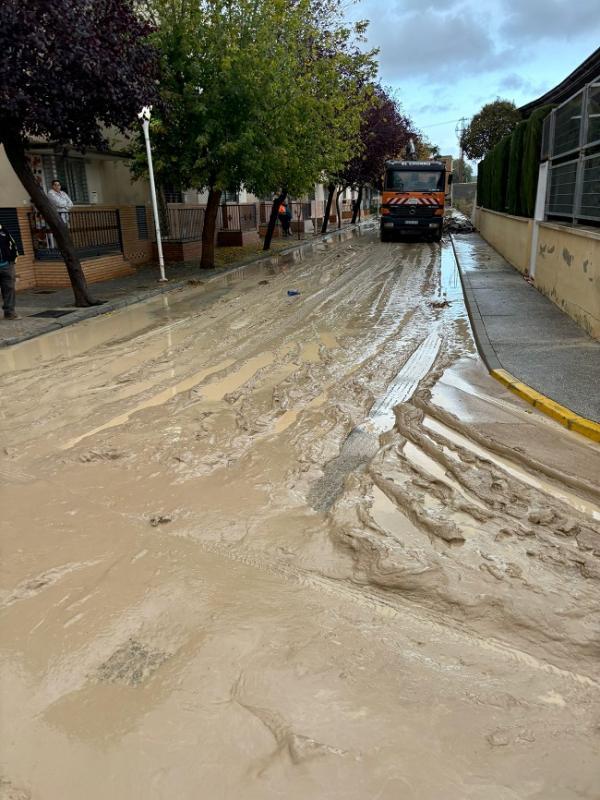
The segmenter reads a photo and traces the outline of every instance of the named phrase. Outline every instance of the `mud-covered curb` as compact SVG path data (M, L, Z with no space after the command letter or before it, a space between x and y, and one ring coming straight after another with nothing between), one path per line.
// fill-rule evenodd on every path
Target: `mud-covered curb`
M467 310L471 323L476 343L480 354L490 372L496 369L502 369L502 365L497 355L489 338L475 298L468 274L462 269L454 241L453 236L449 234L456 263L457 264L466 304Z
M504 369L489 338L474 295L468 274L462 268L452 235L449 235L462 285L465 302L479 353L491 376L500 382L508 389L535 408L570 430L574 431L596 442L600 442L600 423L581 416L534 389Z
M184 279L158 285L156 288L137 293L133 292L126 297L107 301L97 306L88 307L71 312L63 318L50 321L44 326L36 330L1 340L0 349L12 346L102 315L121 310L129 306L151 300L163 294L173 292L189 286L191 276ZM303 241L282 250L270 252L235 263L224 269L212 272L205 276L200 275L204 286L228 274L251 266L282 257L294 252L308 252L320 243L337 238L343 242L349 233L364 228L374 227L375 223L372 219L353 225L348 225L341 229L336 229L325 234L316 236L309 241Z

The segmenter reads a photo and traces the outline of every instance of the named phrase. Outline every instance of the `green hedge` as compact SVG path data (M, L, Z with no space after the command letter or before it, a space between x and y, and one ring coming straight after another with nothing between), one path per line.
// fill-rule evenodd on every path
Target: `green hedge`
M554 106L548 105L535 111L528 120L519 123L512 133L500 141L478 165L477 194L478 205L491 210L529 217L533 217L535 207L543 125L543 121Z
M523 121L517 125L511 137L510 145L506 197L506 209L509 214L518 216L523 214L521 195L521 182L523 163L523 152L525 133L527 122Z
M497 144L493 151L493 162L491 188L491 201L493 209L500 212L506 211L506 203L507 181L509 160L511 141L511 136L506 136Z
M521 183L521 204L523 216L533 217L535 209L543 127L543 122L554 106L547 105L535 110L528 120L524 138L523 151L523 159Z

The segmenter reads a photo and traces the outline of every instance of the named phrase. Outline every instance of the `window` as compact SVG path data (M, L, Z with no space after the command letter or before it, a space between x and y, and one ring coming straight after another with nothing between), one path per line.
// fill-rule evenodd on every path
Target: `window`
M221 203L239 203L239 191L223 191L221 199Z
M44 180L47 191L51 188L52 181L58 179L64 189L75 204L86 204L90 203L85 165L83 158L73 158L51 155L42 156Z
M413 170L389 170L386 175L385 188L391 190L402 192L411 192L444 191L445 187L444 182L444 173L437 171Z
M146 212L146 207L142 205L137 205L135 209L136 213L136 217L138 234L138 239L141 241L148 240L149 236Z

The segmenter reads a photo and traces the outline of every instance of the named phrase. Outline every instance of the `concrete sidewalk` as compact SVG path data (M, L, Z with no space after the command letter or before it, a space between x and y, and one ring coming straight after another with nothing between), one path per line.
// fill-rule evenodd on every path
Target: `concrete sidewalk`
M480 351L490 370L503 369L528 386L584 418L600 423L600 342L589 337L575 322L532 286L488 244L477 234L453 236L453 241L462 279L469 312Z

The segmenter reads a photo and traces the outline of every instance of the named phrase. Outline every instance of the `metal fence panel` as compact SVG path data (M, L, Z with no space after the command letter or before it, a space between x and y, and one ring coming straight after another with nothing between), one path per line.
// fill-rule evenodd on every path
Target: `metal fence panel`
M66 220L75 249L81 258L98 256L113 253L122 252L120 218L118 210L106 210L75 210L70 212ZM36 260L62 260L62 255L44 218L38 211L31 211L29 217Z
M167 229L165 238L175 241L189 241L201 239L204 222L205 207L199 206L190 206L176 204L167 206Z
M587 116L588 117L586 142L588 146L600 144L600 83L590 85L588 89Z
M572 217L574 207L578 160L574 160L557 166L550 167L549 188L547 206L547 215L563 216Z
M596 155L583 160L583 175L580 208L577 216L583 219L595 220L600 221L600 155Z
M543 121L542 143L541 148L541 160L544 161L548 159L551 155L552 149L552 138L555 116L552 111Z
M581 132L583 116L583 106L584 92L581 91L563 105L556 110L555 115L554 140L552 154L554 158L564 155L579 148L580 144Z

